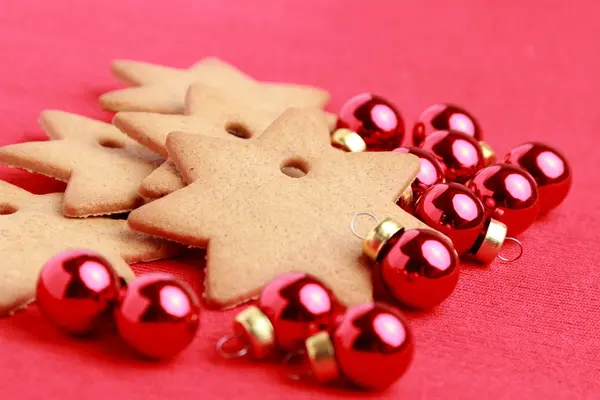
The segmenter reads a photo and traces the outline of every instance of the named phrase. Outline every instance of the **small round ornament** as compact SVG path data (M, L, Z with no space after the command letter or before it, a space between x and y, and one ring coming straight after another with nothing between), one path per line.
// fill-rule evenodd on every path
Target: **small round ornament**
M487 264L493 261L498 256L505 239L513 240L520 246L519 242L515 238L506 238L506 226L500 222L487 216L486 210L481 202L473 192L465 186L457 183L448 183L433 186L422 195L416 204L414 215L430 227L445 235L452 241L459 256L470 255L479 261ZM500 256L501 261L515 261L521 254L515 258L509 259Z
M119 303L115 310L114 315L119 334L131 347L143 356L154 359L166 359L174 357L189 345L194 339L200 323L200 310L199 301L193 290L187 285L169 274L159 273L149 273L141 276L134 280L126 289L122 290Z
M337 311L337 302L331 290L317 279L308 274L295 272L281 275L264 287L261 293L257 306L249 307L236 316L233 325L233 335L223 337L217 345L217 349L224 358L231 358L244 356L249 353L253 358L263 359L275 353L277 349L288 351L296 350L302 346L306 338L318 332L329 328L333 322ZM233 351L227 350L234 340L238 346Z
M543 215L555 208L564 201L570 189L572 180L572 174L571 169L567 160L559 151L545 144L538 142L529 142L521 145L511 150L505 158L506 163L520 166L530 174L536 182L539 194L540 214Z
M36 297L41 313L56 326L69 333L78 335L91 333L116 303L120 288L120 279L110 263L103 257L97 253L87 250L78 249L61 252L46 263L40 273L36 290Z
M520 167L508 164L495 164L478 171L467 185L481 201L489 216L505 224L509 235L515 236L526 230L536 219L539 209L538 192L535 181L530 174Z
M451 242L439 233L428 229L416 229L404 230L394 219L386 218L380 222L364 237L357 235L353 225L354 219L351 224L352 231L363 240L363 252L368 258L380 264L373 270L380 275L383 285L389 294L400 303L411 308L428 309L436 306L444 301L454 290L457 284L460 270L460 264L458 256Z
M487 218L485 210L479 199L467 188L463 185L455 183L433 185L419 200L415 207L415 216L432 228L442 233L452 240L454 247L459 255L464 255L470 250L482 231Z
M444 176L447 181L462 183L466 182L479 170L484 167L485 159L480 145L474 138L464 133L456 131L437 131L426 137L422 147L433 155L440 163L444 171Z
M397 311L389 307L375 303L367 303L350 308L343 316L339 325L329 332L321 332L307 339L305 345L305 350L312 375L322 383L330 382L342 377L360 388L370 390L384 390L398 380L408 369L412 361L414 351L413 336L405 321Z
M338 128L345 128L355 132L364 140L368 151L390 151L401 146L404 136L404 122L401 115L396 106L384 98L370 93L364 93L355 96L348 100L342 107L339 115L338 124Z
M418 119L413 128L413 144L416 146L421 146L427 137L436 131L445 130L452 130L462 132L472 137L477 141L483 140L483 134L478 122L471 114L462 108L452 104L443 103L433 105L425 110Z
M419 173L411 185L414 199L418 199L428 188L444 181L444 171L438 160L429 152L421 148L415 147L401 147L394 150L396 152L412 154L418 157L420 160L421 165Z

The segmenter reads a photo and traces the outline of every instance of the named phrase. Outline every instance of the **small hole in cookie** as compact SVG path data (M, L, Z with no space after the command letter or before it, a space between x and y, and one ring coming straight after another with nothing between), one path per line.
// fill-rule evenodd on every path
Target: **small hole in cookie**
M0 215L8 215L16 213L18 210L17 208L11 205L7 204L0 204Z
M124 145L120 142L116 140L112 139L100 139L99 144L103 147L113 149L119 149L124 147Z
M228 133L236 137L243 139L248 139L252 137L252 135L250 131L243 125L238 123L228 123L225 128Z
M290 159L283 163L281 167L281 172L286 175L293 178L300 178L305 176L309 171L307 163L305 161L298 159Z

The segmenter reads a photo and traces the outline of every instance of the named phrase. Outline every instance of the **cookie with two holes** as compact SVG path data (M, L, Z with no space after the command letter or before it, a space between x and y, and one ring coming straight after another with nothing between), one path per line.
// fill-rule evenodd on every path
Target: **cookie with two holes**
M349 223L356 212L370 212L382 217L391 217L407 228L426 228L424 224L398 207L394 202L412 182L420 168L419 159L408 154L390 152L368 153L345 153L331 146L328 126L322 112L312 110L290 109L269 126L261 136L251 141L235 140L184 133L171 133L166 142L169 154L188 186L141 207L131 213L128 220L131 229L196 247L207 247L207 264L204 296L208 303L220 308L231 307L255 297L264 285L282 273L296 271L310 273L329 285L344 304L355 304L372 300L372 286L370 264L361 255L361 242L352 234ZM302 176L291 177L284 172L286 167L302 171Z

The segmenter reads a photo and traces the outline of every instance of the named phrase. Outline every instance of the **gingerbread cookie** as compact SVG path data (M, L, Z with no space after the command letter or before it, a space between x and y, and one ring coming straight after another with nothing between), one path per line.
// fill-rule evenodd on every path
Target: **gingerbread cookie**
M125 83L135 87L110 92L100 96L100 103L103 108L113 111L143 111L172 114L178 114L184 112L184 102L186 91L191 84L200 83L234 94L243 103L254 103L259 107L264 101L279 103L279 113L292 106L322 108L328 103L329 96L326 91L313 87L291 84L259 82L246 75L234 67L216 58L210 57L202 60L186 70L167 67L143 62L120 60L113 62L112 69L114 75ZM269 110L274 111L271 104L269 104Z
M278 111L269 111L271 105L274 110L280 109L277 104L268 100L258 108L252 103L242 103L233 96L228 95L224 92L202 84L195 84L190 87L186 96L185 115L166 115L153 113L135 112L121 112L116 115L112 123L129 136L158 154L167 157L166 141L168 134L173 131L186 132L216 137L230 138L235 140L248 139L255 139L280 115ZM176 167L168 161L144 180L140 188L140 193L143 197L152 199L159 198L167 194L184 187ZM335 125L337 118L329 113L327 117L331 130Z
M127 226L126 221L106 218L71 219L63 216L61 209L63 198L62 194L35 195L0 180L0 316L6 315L34 300L36 283L39 272L46 261L58 253L68 248L83 248L97 251L111 261L121 276L127 280L133 277L133 273L126 263L132 263L156 260L174 255L181 251L181 246L133 232Z
M110 124L62 111L43 111L40 122L42 127L51 140L10 145L0 149L0 163L48 176L68 183L64 198L63 211L66 216L75 217L84 217L120 213L129 211L144 203L139 193L139 187L143 180L162 163L162 158L136 143Z
M341 301L349 305L372 300L371 266L361 255L361 243L352 233L349 225L355 212L370 212L382 217L392 217L407 228L427 227L395 205L396 199L413 180L420 168L419 158L401 153L346 153L331 147L328 127L322 113L311 110L290 109L279 118L255 141L239 141L182 133L171 133L167 142L169 153L189 186L135 210L130 214L129 224L135 230L198 247L208 246L205 294L207 301L220 307L232 306L255 296L262 286L284 272L301 271L317 276L332 288ZM295 168L306 175L294 179L281 171L284 167Z

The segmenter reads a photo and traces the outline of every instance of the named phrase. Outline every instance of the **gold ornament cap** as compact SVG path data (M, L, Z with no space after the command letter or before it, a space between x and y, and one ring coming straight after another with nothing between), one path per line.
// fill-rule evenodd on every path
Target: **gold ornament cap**
M387 218L378 223L378 224L374 229L369 232L363 241L363 251L372 261L379 261L382 249L384 248L388 241L398 233L404 229L398 222L390 218Z
M331 140L333 145L345 151L350 152L362 152L366 151L366 144L362 138L359 134L349 129L344 128L340 128L335 131L332 135Z
M233 323L234 334L247 345L249 353L256 359L262 359L267 357L274 352L276 346L275 339L274 329L272 324L266 315L257 307L251 306L246 309L237 315Z
M335 350L330 335L326 332L321 332L308 338L305 343L306 352L313 376L320 382L324 383L332 381L340 377L340 370L335 357Z
M398 200L397 201L397 205L399 206L404 210L410 213L412 213L414 206L414 194L411 186L409 186L402 194Z
M490 264L498 255L505 240L507 232L507 228L506 225L499 221L492 218L489 222L480 245L473 249L472 253L475 259L485 264Z
M479 143L483 154L484 160L484 164L486 167L495 163L496 163L496 154L492 147L484 141L480 141Z

